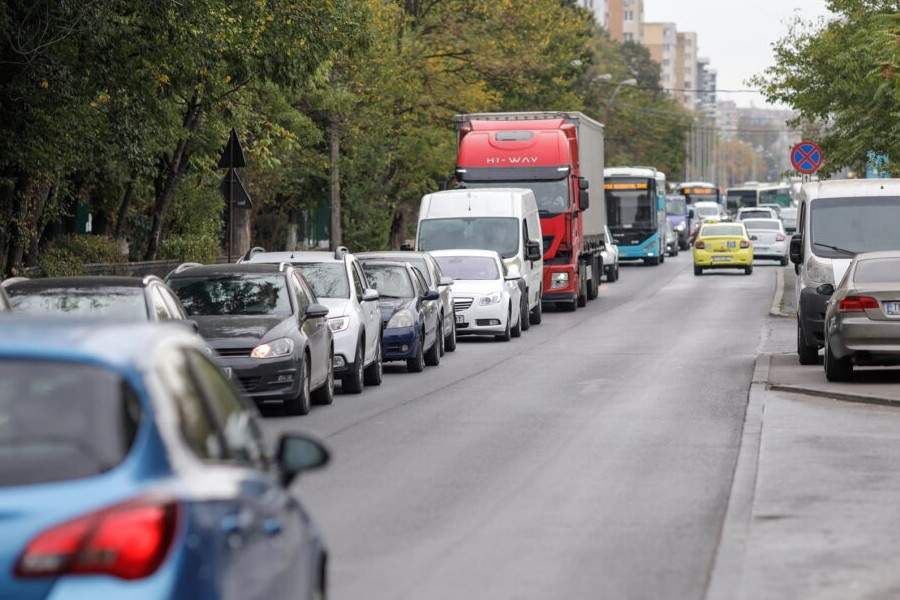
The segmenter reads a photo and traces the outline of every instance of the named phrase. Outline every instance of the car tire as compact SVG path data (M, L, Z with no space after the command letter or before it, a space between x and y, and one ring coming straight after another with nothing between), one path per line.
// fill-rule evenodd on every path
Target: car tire
M609 272L607 276L608 282L616 282L619 277L619 266L617 263Z
M602 274L602 270L598 266L598 262L596 258L593 258L591 262L591 267L592 275L590 279L587 283L587 300L593 300L597 298L599 294L600 278Z
M309 373L310 372L308 356L304 352L304 357L300 364L300 389L296 397L287 399L284 404L284 408L286 413L291 416L306 415L310 412L311 406L310 386Z
M694 270L694 275L697 276L701 276L703 272L703 269L700 267L696 267L695 265Z
M381 340L379 340L376 350L376 358L364 371L364 384L367 386L380 386L383 380L383 352Z
M427 366L435 367L439 366L442 353L443 339L443 335L435 334L435 340L430 348L425 355L424 359ZM423 334L423 341L424 339L424 332Z
M445 341L445 350L448 352L455 352L457 345L457 336L455 318L455 312L453 316L451 335L446 336Z
M520 323L522 332L529 330L531 325L529 316L530 317L528 309L528 302L529 294L527 289L521 300L520 315Z
M424 333L423 331L420 342L417 346L417 354L412 358L407 360L407 370L411 373L419 373L423 371L425 367L424 348Z
M660 254L658 258L658 263L656 264L662 264L666 261L665 260L667 253L668 252L664 249Z
M846 382L852 380L853 374L853 366L852 359L849 357L838 359L832 352L830 346L826 340L824 366L827 380L831 382Z
M334 381L333 358L333 349L329 354L329 361L327 378L325 383L317 389L311 393L312 404L320 405L331 405L334 400Z
M364 387L364 355L362 338L360 338L357 343L354 362L350 366L349 373L342 377L342 392L347 393L358 394L362 392Z
M747 275L752 275L753 271L753 267L751 266L744 268L744 273Z
M542 317L543 307L542 300L539 294L539 299L534 309L532 309L528 315L529 320L531 325L538 325L542 323Z
M508 309L508 314L504 333L496 335L495 338L499 341L507 342L511 340L511 309L512 308Z
M442 313L437 326L436 337L442 338L442 342L440 348L440 356L443 357L446 353L443 330L444 324L444 317Z
M512 338L520 338L522 335L522 313L520 307L520 315L518 321L515 326L511 328L510 333Z
M807 345L800 321L798 318L797 327L797 348L798 358L801 365L813 365L818 364L818 345Z

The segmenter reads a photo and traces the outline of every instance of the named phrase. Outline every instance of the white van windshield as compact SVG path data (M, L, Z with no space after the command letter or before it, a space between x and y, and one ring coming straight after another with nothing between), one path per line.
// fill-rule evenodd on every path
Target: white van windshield
M421 251L427 251L451 249L476 249L497 251L504 259L516 256L519 250L520 229L517 218L473 217L464 218L428 219L420 223L418 246Z
M830 198L818 199L811 203L811 235L810 244L813 252L818 256L826 258L849 258L856 253L891 250L900 250L900 229L897 225L900 221L900 197L867 197L865 198Z

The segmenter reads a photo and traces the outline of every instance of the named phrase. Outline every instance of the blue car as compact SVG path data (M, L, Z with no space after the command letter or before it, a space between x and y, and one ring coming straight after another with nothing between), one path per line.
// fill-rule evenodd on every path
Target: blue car
M199 338L180 325L112 324L97 321L43 320L11 315L0 319L0 598L17 599L275 599L324 597L326 551L310 518L288 488L298 473L324 465L329 460L326 449L311 439L295 435L282 436L275 459L270 458L260 434L254 405L241 396L208 357Z
M408 372L422 372L425 366L438 366L444 347L444 338L441 325L441 298L439 292L430 289L421 273L408 263L371 259L362 261L368 281L379 293L379 304L382 315L382 344L384 361L406 361Z
M691 220L689 217L689 208L684 196L676 195L668 195L666 198L666 208L667 218L677 236L679 250L688 250L691 246L690 236L691 234Z

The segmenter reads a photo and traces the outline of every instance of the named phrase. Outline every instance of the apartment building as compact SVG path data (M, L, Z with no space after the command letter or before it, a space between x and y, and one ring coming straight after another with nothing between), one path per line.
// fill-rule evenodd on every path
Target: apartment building
M708 114L714 114L716 109L717 71L711 67L709 58L701 57L697 63L697 85L698 91L696 96L697 108L702 111Z
M697 34L693 32L677 32L675 85L673 87L680 91L675 92L676 96L685 108L692 109L696 106L697 94L694 90L698 89L698 53Z
M615 40L621 42L632 41L643 44L644 0L607 0L606 15L606 25L611 37Z
M652 57L660 66L660 84L662 88L667 89L675 87L677 62L676 58L677 42L677 28L675 23L643 23L643 43L648 49Z

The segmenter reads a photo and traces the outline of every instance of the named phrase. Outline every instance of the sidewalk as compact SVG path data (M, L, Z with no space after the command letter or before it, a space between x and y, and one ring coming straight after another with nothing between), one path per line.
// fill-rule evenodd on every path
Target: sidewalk
M826 382L822 365L801 367L793 351L795 343L795 322L781 314L769 319L762 337L756 371L751 389L742 442L727 514L707 596L709 600L900 598L900 546L897 542L900 526L900 375L900 371L864 371L860 381L838 386ZM775 298L772 312L789 313L791 303ZM897 406L845 402L835 399L844 397L861 402L898 402ZM793 272L785 268L785 288L792 284Z

